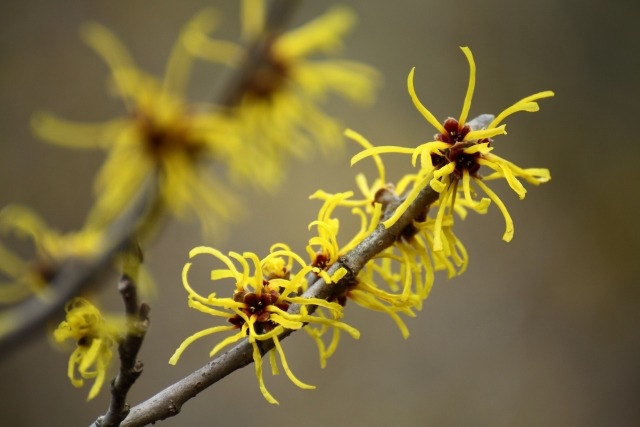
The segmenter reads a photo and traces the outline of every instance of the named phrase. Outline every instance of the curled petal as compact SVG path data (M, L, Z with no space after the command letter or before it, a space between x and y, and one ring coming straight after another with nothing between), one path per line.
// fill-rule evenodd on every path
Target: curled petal
M539 110L539 105L534 101L541 99L554 96L554 92L550 91L544 91L532 95L522 99L517 102L503 111L493 120L489 126L489 128L494 128L507 117L517 112L524 111L531 112L535 112Z
M503 236L503 240L507 242L511 241L513 237L514 232L514 228L513 221L504 204L498 196L485 184L480 180L475 180L476 184L483 190L496 205L502 213L505 220L506 227Z
M458 121L463 124L466 123L472 100L475 87L476 75L476 69L475 62L471 50L467 47L461 47L462 51L466 57L469 64L470 72L468 86L463 105L462 111L460 117Z
M443 126L423 104L419 100L415 91L413 79L415 68L414 66L410 72L407 80L408 90L413 103L416 108L430 124L436 128L438 132L444 135L449 134Z

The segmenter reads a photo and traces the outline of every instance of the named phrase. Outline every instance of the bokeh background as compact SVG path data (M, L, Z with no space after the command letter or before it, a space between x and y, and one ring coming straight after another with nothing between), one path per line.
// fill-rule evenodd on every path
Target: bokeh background
M522 202L503 185L499 190L515 221L516 235L510 244L501 241L503 221L496 209L458 224L458 232L470 254L469 270L451 281L440 276L420 316L407 320L412 335L404 341L389 318L350 305L346 319L363 333L359 342L345 337L326 369L320 370L313 343L300 333L284 342L291 368L301 380L317 385L317 391L301 391L285 378L265 375L268 388L282 403L271 407L259 393L252 366L236 372L185 405L182 414L161 424L166 426L257 425L264 427L301 423L307 426L635 426L640 425L639 243L638 139L636 131L640 41L633 2L468 0L347 1L362 19L348 38L346 56L369 63L382 71L386 81L374 106L363 110L335 100L327 105L330 112L377 144L417 145L434 133L413 107L404 87L408 70L416 65L416 87L421 98L439 118L459 114L469 71L458 46L471 46L478 64L478 82L471 115L498 111L534 91L553 89L557 97L542 101L540 113L522 113L508 120L509 136L497 140L499 153L523 166L544 166L552 169L552 183L531 190ZM77 120L104 120L123 112L119 101L106 95L106 65L79 40L77 29L84 21L97 20L114 30L128 46L141 67L159 76L180 27L197 11L212 4L225 16L218 34L233 40L238 36L238 2L217 0L56 1L8 0L0 3L0 207L14 202L29 205L62 231L79 227L92 202L92 180L104 157L100 151L67 151L36 140L29 130L29 116L44 108ZM192 246L214 244L222 250L266 252L272 242L285 241L300 251L309 237L307 227L319 205L306 199L319 186L331 192L351 188L356 170L348 167L348 157L357 151L353 146L330 160L314 155L311 162L289 164L290 177L274 195L243 190L248 220L230 227L225 241L203 240L195 223L171 223L147 253L148 265L162 290L152 305L152 325L140 356L146 371L130 393L130 403L137 404L207 362L213 339L192 345L175 368L166 362L182 338L209 325L207 316L188 309L179 274ZM85 404L88 388L73 389L66 376L67 354L52 348L44 332L0 359L0 425L87 425L107 409L108 392ZM204 65L196 68L191 89L192 99L209 99L222 70ZM333 2L303 1L292 23L301 24L323 11ZM106 284L100 293L105 306L120 309L114 284ZM392 179L410 168L408 160L389 157Z

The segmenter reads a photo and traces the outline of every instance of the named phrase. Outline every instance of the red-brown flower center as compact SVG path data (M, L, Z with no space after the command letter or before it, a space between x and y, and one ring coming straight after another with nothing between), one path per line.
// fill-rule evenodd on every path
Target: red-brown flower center
M290 65L285 61L275 55L272 50L269 53L259 65L255 69L249 77L244 88L244 93L249 96L254 98L270 100L274 94L280 91L285 86L290 74Z
M137 112L133 114L137 120L139 133L144 144L144 147L149 156L160 162L162 160L175 153L181 153L194 161L198 157L204 148L204 144L190 133L187 122L187 118L184 120L166 124L159 123L157 119L151 115L143 112Z
M485 142L489 141L488 139L477 141L465 141L464 139L471 130L470 126L466 123L463 127L456 119L448 118L443 125L447 133L446 134L440 133L435 136L435 140L450 144L450 147L444 149L442 155L435 153L431 155L432 162L436 169L439 169L450 163L455 163L454 176L459 179L463 176L464 170L467 170L470 175L479 179L478 171L480 168L478 161L481 156L480 152L471 154L465 153L465 149L480 142Z
M253 292L239 291L234 294L233 298L235 301L245 303L241 310L246 316L255 318L255 326L257 330L266 332L278 325L269 319L271 311L267 310L267 306L274 306L284 311L289 308L289 303L281 300L279 302L280 293L274 290L269 288L267 280L265 281L260 294ZM240 328L245 322L244 318L238 314L228 319L230 323Z

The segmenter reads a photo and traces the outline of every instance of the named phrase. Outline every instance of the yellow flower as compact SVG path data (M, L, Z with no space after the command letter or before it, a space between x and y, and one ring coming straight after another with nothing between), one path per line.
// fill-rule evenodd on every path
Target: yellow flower
M419 294L425 299L432 284L434 271L445 270L449 273L449 277L462 273L466 267L468 260L466 250L460 241L456 238L451 229L453 224L453 218L449 216L445 218L442 227L443 233L451 240L443 252L433 253L428 254L420 248L432 248L434 221L427 217L428 208L417 218L412 223L404 229L395 245L385 251L395 253L395 257L408 257L417 265L423 265L425 270L424 288ZM372 144L365 137L351 129L347 129L344 135L356 142L366 150L373 150L371 157L377 169L378 176L370 185L364 173L359 173L356 177L356 184L363 196L362 199L342 199L334 201L336 206L351 207L354 214L364 217L364 212L371 216L371 222L368 233L362 226L357 239L346 247L345 251L351 248L375 228L380 220L380 215L384 215L382 219L396 215L395 210L402 202L405 193L409 192L419 178L417 174L406 174L394 184L387 181L384 163ZM466 215L466 203L463 199L457 207L458 213L462 216ZM318 192L313 196L326 200L335 196L324 192ZM375 214L380 208L383 213ZM417 255L421 259L414 259ZM433 257L433 261L428 260Z
M395 321L405 339L410 334L399 313L414 317L414 309L420 310L433 285L435 272L445 269L450 277L462 273L466 267L468 260L465 248L452 232L453 219L448 215L441 228L447 239L444 250L436 253L431 251L434 235L434 219L428 218L426 209L422 216L417 218L401 232L396 242L369 260L352 282L347 284L343 293L334 297L343 306L348 299L365 308L386 313ZM355 247L372 233L386 215L391 215L403 200L402 195L410 189L418 177L412 174L405 175L395 185L387 182L385 168L379 153L371 153L379 176L370 183L363 173L356 176L356 184L362 194L363 199L354 199L352 192L331 194L319 190L310 197L324 200L317 219L308 226L317 228L317 235L310 239L307 251L320 276L343 255ZM338 243L339 219L334 217L334 211L339 207L350 208L352 213L360 219L360 229L348 243L342 246ZM326 332L326 328L307 328L308 332L316 339L324 361L336 350L339 339L339 331L335 329L329 347L325 346L320 337ZM359 144L366 150L373 149L373 145L359 133L349 129L344 134Z
M431 287L432 280L427 283L421 277L422 266L409 256L403 256L386 249L368 262L355 279L346 285L344 292L334 296L334 300L344 306L348 299L365 308L386 313L395 321L404 337L408 337L408 329L397 313L401 312L414 317L413 308L420 308L422 299L429 293L425 289ZM312 197L325 200L317 218L308 225L317 229L317 235L311 238L307 247L307 252L312 260L315 273L324 278L328 276L327 270L345 254L356 246L367 236L371 234L378 224L381 216L382 204L371 200L364 201L368 205L373 205L370 219L365 212L362 201L351 200L352 192L329 194L318 190ZM352 206L352 213L360 218L360 229L348 243L342 246L338 243L339 219L334 217L334 209L339 206ZM335 330L330 344L327 350L319 338L326 332L326 328L308 329L318 343L324 361L335 351L339 337L339 331ZM381 280L385 285L386 290L378 285ZM430 269L431 262L425 268Z
M244 85L234 96L227 116L236 123L237 136L249 152L261 154L249 158L259 163L245 162L246 176L253 177L261 171L262 158L282 158L287 152L299 156L307 156L311 153L312 141L317 141L327 154L342 146L341 125L321 110L320 103L332 92L355 103L371 103L379 78L377 72L370 67L355 61L326 58L317 61L310 58L317 53L330 54L342 47L342 40L345 34L354 24L356 17L351 10L343 6L335 7L303 26L282 34L263 35L265 21L263 0L243 1L243 33L250 47L244 51L245 55L252 55L251 43L260 40L267 44L264 60L248 71ZM192 53L205 59L238 66L243 55L238 52L230 62L229 55L222 53L230 50L229 45L194 33L187 43Z
M100 124L71 122L47 113L38 113L32 118L33 128L38 136L53 143L74 148L102 148L108 152L108 156L97 177L96 190L99 197L90 221L102 223L109 221L127 206L150 176L157 175L159 196L162 206L179 217L194 212L206 230L210 230L216 219L229 219L236 210L236 200L204 163L208 160L221 161L230 170L235 168L230 153L238 149L227 136L230 131L228 121L204 105L187 105L183 98L193 60L185 48L184 41L194 32L211 31L216 16L210 9L198 14L186 25L172 51L162 81L146 74L136 66L125 47L107 28L95 23L84 24L81 33L84 41L106 61L110 69L115 91L127 108L127 115Z
M422 214L422 218L417 218L401 232L400 238L396 244L386 251L399 250L403 256L420 258L414 260L417 265L423 265L425 269L425 285L422 289L423 299L427 297L433 282L433 271L447 270L449 277L461 274L466 268L468 261L466 250L463 245L455 236L452 231L453 219L450 215L445 217L441 227L442 233L448 237L447 245L444 250L436 253L431 253L432 263L427 253L429 248L433 247L434 231L434 221L427 217L428 208ZM347 129L345 135L359 144L366 150L373 150L371 156L378 172L378 176L370 186L365 176L361 173L356 176L356 183L364 197L361 203L369 209L377 203L381 204L384 212L391 211L391 216L398 216L397 211L402 203L405 193L410 192L420 178L415 174L405 174L395 185L387 182L384 164L374 147L365 137L351 129ZM455 207L461 217L466 216L467 201L462 200ZM475 204L470 206L480 212L484 212L482 208L486 209L485 205Z
M107 321L101 314L99 310L86 299L77 297L68 302L65 308L66 314L66 319L62 321L53 333L54 338L57 343L61 343L69 339L75 340L77 346L69 358L68 369L68 376L73 386L82 387L85 379L96 379L88 395L87 400L93 399L98 393L104 382L109 364L112 358L112 346L120 340L119 329L114 322ZM76 378L76 368L79 374L81 378Z
M3 208L0 212L0 231L5 232L11 231L19 237L29 237L33 242L35 252L33 260L29 261L21 258L0 244L0 271L11 280L0 284L0 304L9 304L17 302L33 294L46 298L47 292L46 284L55 274L63 262L73 259L89 259L100 252L102 241L102 233L98 229L89 227L76 232L63 234L48 227L41 218L25 207L14 205Z
M381 204L376 204L372 217L368 218L362 209L357 206L360 202L350 203L350 198L354 195L351 191L342 193L330 194L320 190L310 196L310 199L320 199L324 201L317 218L309 224L309 229L316 226L317 236L311 238L306 249L315 266L323 270L337 261L339 257L347 252L361 242L367 235L371 234L377 225L381 215ZM339 228L339 220L333 217L333 212L337 206L355 206L351 212L360 218L360 229L349 242L344 245L339 245L337 239ZM325 280L324 274L320 273Z
M231 251L228 256L213 248L207 247L197 247L190 251L190 258L203 254L210 255L222 262L226 267L210 271L212 281L231 279L234 283L233 297L218 297L215 292L205 297L196 292L189 283L188 276L192 263L187 263L183 269L182 278L183 285L188 293L188 303L190 307L210 315L226 318L230 324L212 327L196 333L184 340L170 359L169 364L176 364L181 355L188 346L196 340L208 335L220 332L238 330L236 333L226 338L216 345L210 353L211 357L225 347L246 337L253 346L253 357L260 390L267 401L274 404L278 403L265 387L262 372L262 356L258 342L272 340L275 348L270 351L270 359L273 375L277 374L276 355L280 358L284 371L290 380L300 388L309 389L315 388L298 380L290 370L278 337L285 329L296 330L303 328L306 323L324 325L343 330L355 338L359 338L359 331L337 320L342 316L342 308L339 304L315 298L306 298L301 296L307 286L306 275L312 271L312 267L305 264L303 260L285 245L277 244L272 247L269 255L261 260L254 253L246 252L241 255ZM329 317L310 314L314 306L322 307L331 313ZM286 312L291 304L299 304L300 312L296 314ZM295 275L291 270L295 262L301 268Z
M512 114L521 111L535 112L539 110L537 100L553 96L554 92L548 91L540 92L522 99L503 111L496 117L489 115L482 115L471 121L467 121L475 86L475 63L469 47L462 47L470 68L470 79L459 119L448 118L442 125L419 100L414 89L413 81L414 69L408 75L408 90L415 107L438 132L433 139L414 148L383 146L366 149L352 158L351 164L374 154L395 152L411 154L414 165L419 158L421 168L413 188L394 215L383 222L387 228L394 223L423 188L428 185L440 194L438 211L435 219L433 248L437 251L443 250L443 240L447 238L442 231L447 211L459 203L459 199L464 199L464 207L484 212L490 200L498 206L505 219L506 229L502 239L510 241L514 233L513 222L503 202L483 181L478 171L483 165L495 171L483 180L504 178L520 198L524 198L526 191L518 177L536 185L550 180L549 169L537 168L524 169L492 153L492 138L506 133L503 120ZM479 200L474 199L475 191L472 186L471 181L489 197Z

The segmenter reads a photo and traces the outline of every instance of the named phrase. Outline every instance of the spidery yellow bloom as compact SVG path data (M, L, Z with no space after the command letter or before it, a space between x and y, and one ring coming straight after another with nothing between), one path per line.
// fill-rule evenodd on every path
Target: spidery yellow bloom
M207 166L206 161L215 160L225 164L231 170L235 166L229 153L238 149L226 135L230 132L228 121L204 105L188 105L183 98L193 60L183 42L195 32L211 31L216 16L209 8L197 15L186 25L172 51L162 81L145 73L137 67L124 46L108 29L96 23L87 23L82 28L81 34L85 42L99 54L109 66L116 93L126 105L127 115L99 124L73 122L59 118L49 113L37 113L31 121L36 134L49 142L73 148L100 148L108 151L108 156L98 175L95 188L99 197L90 221L101 223L109 221L126 207L139 191L148 177L158 175L160 202L172 213L180 217L195 214L206 230L210 230L218 219L229 219L236 210L236 200Z
M392 254L390 250L385 250L367 263L357 277L351 280L341 294L334 296L334 300L344 307L348 299L365 308L386 313L395 321L404 337L408 337L408 330L398 313L414 316L413 309L419 308L426 293L423 288L430 287L431 283L425 284L420 275L422 267L407 256ZM317 229L317 235L310 239L307 249L316 273L322 277L327 274L327 270L345 254L373 232L380 220L382 204L378 202L366 201L369 205L373 204L371 219L365 212L360 201L350 199L352 192L339 193L333 195L320 191L311 196L325 200L317 218L308 225ZM361 222L360 229L346 245L342 246L338 244L339 219L334 217L334 209L339 206L353 206L352 213L358 216ZM328 348L319 340L326 330L309 328L309 332L317 341L325 360L335 351L339 338L339 331L335 330ZM377 283L383 282L383 288Z
M17 302L33 294L43 298L47 297L46 283L51 279L63 262L73 259L89 259L98 253L101 249L102 237L100 230L93 228L86 228L80 231L63 234L48 227L42 219L26 207L11 204L0 211L0 231L4 233L11 232L22 238L28 238L32 240L35 252L32 260L25 260L0 244L0 273L7 277L8 281L0 282L0 304L9 304Z
M405 259L408 264L413 264L413 269L423 269L424 274L421 285L417 284L418 294L426 298L432 285L434 271L445 270L449 273L449 277L463 272L468 260L465 248L452 232L453 219L449 216L445 218L442 228L444 234L450 239L444 251L436 253L431 252L433 238L434 221L427 216L428 208L401 232L398 241L379 256L391 259ZM363 197L362 199L343 199L334 201L336 206L351 207L354 214L364 216L364 212L372 216L370 230L381 220L380 215L373 215L378 208L382 209L383 219L395 214L396 209L419 178L417 174L406 174L394 184L387 181L384 164L379 154L374 151L371 155L379 175L370 185L364 174L360 173L356 176L356 183ZM362 135L348 128L344 134L367 150L374 150L374 146ZM335 196L322 192L317 192L314 196L326 200ZM465 208L460 206L460 214L466 214ZM363 228L359 234L360 241L365 233ZM404 293L406 296L409 288L404 287ZM374 258L372 266L379 261ZM394 281L386 280L390 284Z
M236 134L248 151L262 155L249 157L259 163L245 162L245 176L254 177L261 172L264 159L281 158L289 152L297 156L309 156L314 140L327 153L335 152L342 144L341 132L342 125L322 111L320 104L329 94L334 93L356 103L366 104L371 102L379 79L378 73L370 67L358 62L329 57L343 46L343 37L355 23L356 15L345 6L334 7L305 25L282 34L265 34L264 0L244 0L243 5L243 34L250 47L258 39L267 44L265 57L257 66L250 70L244 85L238 92L228 115L236 124ZM193 34L187 43L192 53L206 59L231 65L239 65L243 55L251 55L253 51L239 47L234 61L226 61L229 56L221 53L229 49L228 44L221 45L219 41ZM321 60L312 59L317 53L328 56ZM267 168L274 162L267 161Z
M68 367L68 376L73 386L82 387L85 379L95 379L94 383L89 392L87 400L93 399L99 392L104 382L109 364L112 358L112 346L120 340L120 331L117 322L106 320L97 308L86 299L77 297L68 302L65 308L66 314L66 319L62 321L53 333L54 338L57 343L61 343L69 339L75 340L77 346L69 358ZM76 377L76 369L80 377Z
M423 188L428 185L439 193L438 209L435 220L433 248L437 251L443 250L443 240L447 238L442 232L447 210L454 209L460 198L464 199L465 207L480 211L485 211L489 201L493 201L503 214L506 224L506 229L502 239L508 241L512 240L514 229L512 220L503 202L483 181L503 177L522 200L527 192L518 177L536 185L550 180L549 169L531 168L524 169L492 153L493 138L506 133L503 120L512 114L521 111L535 112L539 110L537 100L553 96L554 92L548 91L540 92L522 99L503 111L497 116L483 115L471 121L467 121L475 86L476 67L470 48L461 47L470 67L469 82L461 113L458 119L448 118L442 125L419 100L414 88L413 79L415 68L408 75L408 90L415 107L438 132L433 140L422 144L415 148L388 146L375 147L364 150L352 158L352 164L375 153L402 153L411 154L414 165L420 159L420 171L414 187L395 214L383 222L388 228L395 222ZM471 184L472 182L489 197L478 200L474 199L475 191ZM478 172L483 165L493 170L492 174L483 179ZM457 198L459 189L462 194Z
M286 329L299 330L308 323L328 326L345 331L355 338L359 338L359 331L338 320L342 315L342 308L339 304L315 298L306 298L301 296L307 286L305 276L312 271L313 267L306 265L304 261L284 244L277 244L272 247L269 255L260 260L256 254L248 252L241 254L230 252L228 256L213 248L207 247L197 247L190 251L190 259L200 255L210 255L224 264L224 268L211 270L211 280L216 281L230 279L234 284L233 297L218 297L216 291L205 297L195 291L189 282L188 275L193 263L187 263L183 269L182 282L188 293L188 303L190 307L207 314L227 319L228 325L215 326L196 333L184 340L170 359L169 364L176 364L184 350L197 339L220 332L236 331L234 334L224 339L215 346L210 353L211 357L225 347L246 337L253 346L253 357L260 390L268 403L277 404L277 400L267 391L262 374L263 369L260 342L272 340L275 347L269 352L273 375L277 374L276 355L280 358L285 373L294 384L303 389L316 388L304 383L295 377L289 367L278 337ZM312 306L322 307L332 314L329 316L316 316L309 311ZM291 304L299 304L300 308L299 314L287 312ZM300 269L294 275L292 269L295 263Z

